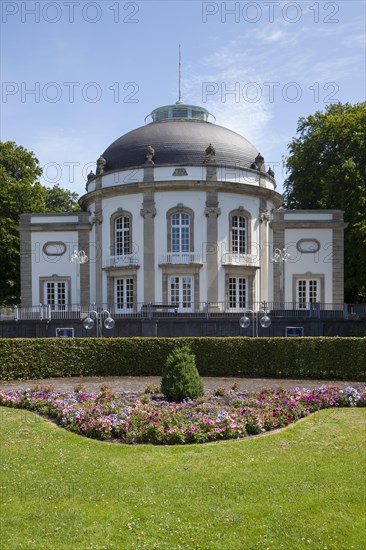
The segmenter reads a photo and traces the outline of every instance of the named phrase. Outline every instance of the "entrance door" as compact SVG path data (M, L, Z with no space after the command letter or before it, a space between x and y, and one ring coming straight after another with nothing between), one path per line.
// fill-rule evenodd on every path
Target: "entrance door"
M312 280L310 279L297 280L297 300L299 309L309 309L311 303L315 303L320 301L320 281L317 279Z
M193 278L190 276L171 276L169 279L169 300L171 304L179 304L179 308L178 311L184 312L188 312L193 311L193 303L192 299L193 295Z
M134 283L133 278L120 278L115 280L115 305L116 309L120 312L128 312L133 310L134 302Z
M240 311L246 308L246 279L238 277L229 277L229 309L232 310Z
M52 311L65 311L67 303L67 283L64 281L57 281L55 282L46 282L45 286L45 290L44 303L51 306Z

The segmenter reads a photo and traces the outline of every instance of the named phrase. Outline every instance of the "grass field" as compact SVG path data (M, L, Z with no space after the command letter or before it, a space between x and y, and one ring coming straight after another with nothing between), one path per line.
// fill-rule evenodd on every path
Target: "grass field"
M16 410L2 407L0 411L1 429L1 467L2 483L1 547L8 550L34 548L38 550L87 549L253 549L363 549L365 538L365 457L366 409L360 408L323 410L281 431L259 437L202 445L158 447L146 445L129 446L86 439L66 431L26 410Z

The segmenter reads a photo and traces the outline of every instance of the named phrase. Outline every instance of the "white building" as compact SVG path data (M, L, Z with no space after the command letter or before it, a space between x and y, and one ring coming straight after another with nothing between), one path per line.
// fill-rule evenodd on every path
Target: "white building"
M198 312L209 306L214 311L231 312L254 307L261 302L286 302L289 308L303 309L311 307L311 303L343 304L343 212L336 210L292 211L281 208L282 198L276 191L274 172L265 168L264 159L253 145L237 133L208 121L209 114L204 108L179 103L159 108L151 113L152 122L125 134L109 146L98 160L96 174L89 174L85 195L79 200L83 212L66 214L23 214L20 221L22 306L49 305L54 309L72 309L82 305L96 304L116 312L138 312L145 303L177 305L180 312ZM79 266L69 262L73 250L84 250L90 261ZM285 248L290 256L287 261L273 262L274 250Z

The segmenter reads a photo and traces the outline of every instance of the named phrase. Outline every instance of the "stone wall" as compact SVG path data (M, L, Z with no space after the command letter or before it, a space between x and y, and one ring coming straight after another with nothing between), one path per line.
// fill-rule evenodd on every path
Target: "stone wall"
M171 337L192 336L201 337L253 336L253 328L252 324L248 329L242 329L239 325L239 316L238 319L185 319L168 318L149 321L140 319L122 320L116 320L116 325L114 329L110 330L103 328L103 336L108 337ZM270 327L266 330L259 326L259 336L268 337L286 336L286 327L304 327L304 336L366 336L366 320L319 320L309 319L303 320L283 319L273 319ZM75 337L96 337L96 328L87 331L80 321L68 321L64 322L58 321L1 321L0 326L0 338L19 338L56 337L56 328L73 328Z

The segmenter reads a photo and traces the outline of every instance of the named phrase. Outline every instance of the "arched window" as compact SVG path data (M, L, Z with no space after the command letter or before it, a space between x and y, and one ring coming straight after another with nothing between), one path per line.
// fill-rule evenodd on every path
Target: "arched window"
M121 216L115 220L115 255L119 256L126 255L131 253L130 246L130 218L126 216Z
M190 252L190 218L188 214L184 213L176 213L171 216L171 252Z
M179 204L175 207L170 209L167 213L167 253L185 253L194 252L194 212L189 208L183 206L183 204Z
M248 254L250 251L250 215L242 207L237 210L230 213L229 218L230 240L230 252L238 255L243 254Z
M110 232L111 230L110 252L111 256L123 256L132 254L132 215L128 212L119 209L110 217Z
M236 215L232 217L231 229L232 247L232 252L242 254L246 254L246 219L242 216Z

